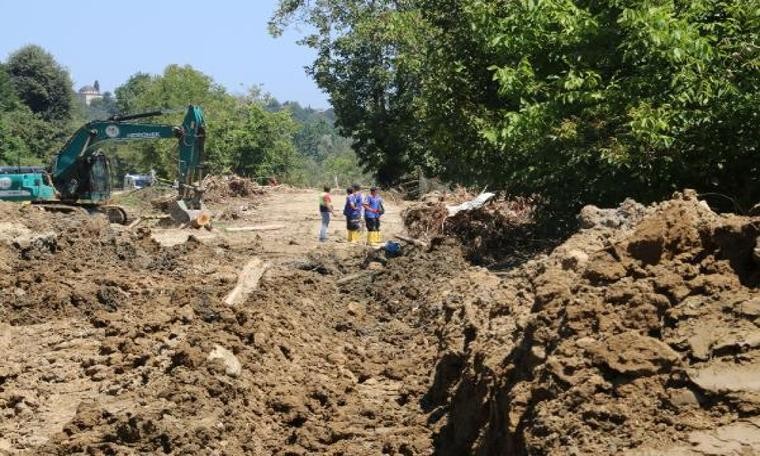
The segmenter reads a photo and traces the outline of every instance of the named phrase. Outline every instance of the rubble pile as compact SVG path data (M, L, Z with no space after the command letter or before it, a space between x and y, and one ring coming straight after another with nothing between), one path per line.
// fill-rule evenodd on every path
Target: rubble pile
M219 203L224 201L229 198L250 198L268 193L268 187L259 185L249 178L233 175L210 175L205 178L202 183L202 187L206 189L204 196L204 200L211 203Z
M415 237L430 238L437 236L452 236L462 243L465 254L470 261L482 265L508 267L518 263L542 250L546 250L551 242L536 234L536 209L538 205L537 198L496 196L478 208L460 211L451 216L448 208L472 199L476 196L461 190L451 195L436 194L431 195L405 209L402 215L407 230Z

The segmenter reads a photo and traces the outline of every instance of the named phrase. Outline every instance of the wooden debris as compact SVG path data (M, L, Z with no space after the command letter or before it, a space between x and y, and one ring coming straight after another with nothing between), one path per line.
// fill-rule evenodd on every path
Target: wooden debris
M133 229L139 225L143 222L147 220L161 220L168 219L171 217L168 215L144 215L139 217L133 221L127 226L127 230Z
M134 228L143 221L144 221L144 218L143 217L139 217L136 219L127 226L127 230L130 230Z
M263 274L270 265L261 259L256 257L248 262L242 269L238 277L237 283L234 289L224 298L224 303L229 306L235 306L244 302L247 297L253 290L257 288L259 281Z
M420 240L409 237L402 235L398 235L398 233L395 237L395 238L424 248L428 247L428 244Z
M226 232L239 232L260 231L267 231L283 229L286 226L282 225L258 225L254 226L232 227L225 228Z

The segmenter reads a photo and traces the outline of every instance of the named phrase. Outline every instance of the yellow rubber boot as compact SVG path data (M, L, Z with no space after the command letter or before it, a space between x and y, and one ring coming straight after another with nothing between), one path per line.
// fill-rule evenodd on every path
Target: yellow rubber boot
M378 231L368 231L367 240L368 244L374 246L378 245L382 243L381 233Z
M352 243L356 243L359 242L360 238L360 231L356 231L350 230L348 232L348 241Z

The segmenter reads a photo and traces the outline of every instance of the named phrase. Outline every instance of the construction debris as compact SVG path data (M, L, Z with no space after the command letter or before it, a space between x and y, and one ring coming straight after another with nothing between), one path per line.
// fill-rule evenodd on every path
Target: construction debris
M760 450L760 372L760 266L753 258L760 230L760 218L715 214L689 191L647 208L630 201L612 210L588 207L582 213L583 228L549 252L529 258L498 274L467 261L471 238L453 230L450 235L399 234L406 244L395 256L342 242L316 243L316 224L302 215L315 205L315 191L268 202L291 216L258 221L259 226L282 222L284 229L251 234L192 232L138 226L130 230L110 225L104 217L47 213L23 205L0 204L0 414L0 453L21 454L367 454L438 455L487 454L548 455L749 455ZM477 208L446 217L444 228L466 222L477 227L484 247L505 236L496 221L515 224L531 209L496 198ZM470 200L433 197L435 211ZM166 247L153 239L183 233L182 243ZM264 246L282 256L265 257Z
M236 286L232 290L224 299L224 303L229 306L234 306L239 304L247 298L247 297L258 285L259 280L269 265L259 258L253 258L244 266L239 275Z
M452 236L461 242L469 259L477 264L509 266L519 263L539 252L548 250L555 242L535 234L537 199L520 197L513 198L497 197L492 193L485 193L475 196L461 190L449 195L434 195L426 197L422 202L412 205L403 211L402 215L407 231L415 237L431 239L437 236Z
M456 205L447 206L448 213L448 217L452 217L460 212L464 211L468 211L482 207L486 203L493 198L497 194L491 193L482 193L470 201L469 201Z
M205 190L204 197L205 201L212 203L219 203L229 198L244 198L268 194L268 187L259 185L254 181L248 178L238 176L234 175L210 175L205 178L201 185Z

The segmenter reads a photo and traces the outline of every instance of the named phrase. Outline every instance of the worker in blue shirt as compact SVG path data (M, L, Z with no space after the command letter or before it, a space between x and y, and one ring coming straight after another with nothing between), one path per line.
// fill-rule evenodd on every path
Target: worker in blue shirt
M355 200L353 187L348 187L346 191L347 195L344 207L343 213L346 218L347 228L347 240L350 242L358 242L360 238L361 220L361 204L357 205Z
M365 221L368 233L367 236L367 244L374 245L382 243L380 231L380 219L384 212L383 199L379 196L378 187L372 187L369 194L364 201L364 213Z
M354 204L359 208L360 212L360 217L364 219L364 196L361 191L361 186L355 182L352 186L353 190L353 196Z

